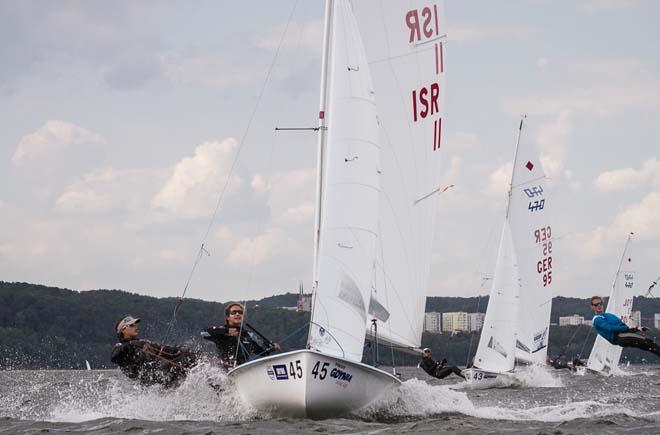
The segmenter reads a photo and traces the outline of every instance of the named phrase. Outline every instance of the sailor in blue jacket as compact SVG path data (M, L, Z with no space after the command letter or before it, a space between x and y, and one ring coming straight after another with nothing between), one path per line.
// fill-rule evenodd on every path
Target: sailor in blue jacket
M632 347L637 348L651 352L660 357L660 347L652 340L638 333L649 329L645 327L635 328L629 328L620 318L613 314L604 312L603 302L601 296L592 296L591 301L592 310L594 313L593 322L593 326L597 333L610 343L623 347Z

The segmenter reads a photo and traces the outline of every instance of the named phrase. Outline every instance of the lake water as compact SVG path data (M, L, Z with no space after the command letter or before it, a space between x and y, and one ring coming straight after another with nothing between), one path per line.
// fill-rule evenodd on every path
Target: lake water
M274 418L257 412L241 402L220 370L206 366L196 369L179 389L167 391L157 387L143 388L126 379L117 371L0 371L0 433L74 432L83 433L150 433L195 434L218 433L253 434L280 433L469 433L622 434L660 433L660 366L641 366L625 368L621 375L607 378L597 375L576 376L566 371L552 371L538 368L526 374L528 387L477 391L464 390L458 378L437 381L416 368L399 369L406 380L400 388L393 391L373 405L345 418L320 421ZM219 395L208 382L224 385L225 393Z

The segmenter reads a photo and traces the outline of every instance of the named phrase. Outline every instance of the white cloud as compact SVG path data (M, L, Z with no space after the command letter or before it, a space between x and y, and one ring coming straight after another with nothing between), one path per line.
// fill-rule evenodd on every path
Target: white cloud
M255 175L252 180L251 183L251 188L257 193L264 193L268 191L269 187L267 183L266 177L265 177L261 175Z
M555 178L563 173L564 166L565 152L567 139L571 132L570 112L566 111L561 111L556 118L540 125L538 132L537 139L541 152L541 160L544 170L548 177Z
M255 266L259 265L272 256L276 251L279 255L282 249L288 244L283 243L285 238L283 234L280 230L275 229L253 238L244 238L238 241L228 257L228 262L234 266Z
M616 217L614 226L622 231L631 231L636 233L641 239L650 240L660 240L660 213L657 212L660 210L660 192L651 192L643 198L641 202L628 207Z
M309 220L314 216L315 212L315 206L313 202L309 201L305 201L297 206L287 208L287 209L282 216L281 220L286 223L300 223Z
M660 192L651 192L638 203L629 206L617 215L611 223L597 227L593 230L577 234L568 240L573 250L586 259L608 255L625 236L632 231L635 235L635 239L643 242L660 241L660 213L656 212L660 209Z
M489 175L489 183L486 188L486 194L491 196L500 198L508 192L510 185L513 165L511 162L507 162L499 167Z
M233 138L228 138L221 142L206 142L197 146L193 156L184 158L175 165L172 175L151 201L152 208L164 210L183 218L198 218L207 216L212 212L214 204L227 181L238 142ZM225 196L235 191L242 183L242 179L233 173L227 185Z
M17 166L27 162L34 161L43 162L51 164L63 157L73 157L65 152L71 152L75 148L90 147L103 144L105 141L100 135L73 124L61 121L54 120L50 120L42 127L33 132L22 137L13 155L12 160L13 164Z
M316 186L316 168L305 168L276 174L272 177L269 189L269 195L268 202L276 224L286 225L294 223L301 223L310 220L314 215L315 188Z
M600 191L607 192L617 192L624 191L650 185L656 188L660 188L660 161L654 158L646 161L640 169L626 168L611 171L607 171L599 174L594 184Z
M152 169L119 170L111 168L104 168L87 174L69 185L61 195L55 201L55 211L66 213L74 213L97 214L121 210L138 209L143 213L149 209L149 196L153 194L157 183L164 178L162 170Z
M600 116L609 116L631 110L658 110L660 106L660 80L652 65L646 64L636 59L591 59L564 65L559 73L563 78L560 89L550 89L546 94L512 98L506 104L510 112L516 114L523 113L541 115L554 114L563 112L594 114Z

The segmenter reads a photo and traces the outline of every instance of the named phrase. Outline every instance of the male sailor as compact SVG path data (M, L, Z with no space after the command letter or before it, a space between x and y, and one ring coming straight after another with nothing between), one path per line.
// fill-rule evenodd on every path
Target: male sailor
M166 387L176 386L186 377L187 373L197 362L196 355L189 351L180 348L158 344L142 339L138 339L138 324L141 319L128 315L121 318L115 325L115 331L120 341L114 346L111 357L111 362L118 364L122 372L131 379L137 380L144 385L160 384Z
M211 341L216 345L221 364L226 368L230 369L256 358L268 355L276 350L280 350L280 345L269 340L246 322L244 320L244 308L242 304L234 302L229 304L225 307L225 325L208 327L200 333L204 339Z
M591 299L591 308L594 313L593 322L593 326L597 333L610 343L616 345L623 347L632 347L651 352L660 357L660 347L652 340L638 333L649 330L645 327L635 328L630 328L618 317L611 313L604 312L603 302L601 296L593 296Z
M553 357L548 356L547 361L548 365L549 365L555 369L568 369L576 372L578 366L585 366L584 362L578 358L573 359L572 365L562 360L561 355L557 355L559 356Z
M422 359L418 366L430 375L436 378L441 379L445 378L453 373L461 378L466 379L461 373L461 369L456 366L447 366L445 358L440 362L434 361L431 357L431 350L428 348L423 348Z

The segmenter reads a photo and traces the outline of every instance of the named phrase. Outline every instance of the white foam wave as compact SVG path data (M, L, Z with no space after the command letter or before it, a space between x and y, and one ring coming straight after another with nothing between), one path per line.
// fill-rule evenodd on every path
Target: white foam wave
M610 404L591 400L574 402L570 401L556 405L530 407L476 406L468 397L466 393L458 391L447 385L431 385L416 378L403 383L399 389L393 390L375 403L361 411L358 415L363 418L374 419L412 417L426 417L446 413L458 413L479 418L497 420L559 422L583 418L593 418L624 414L635 417L648 416L648 414L641 414L619 404ZM553 378L551 387L557 386L557 380ZM548 379L540 379L548 384Z
M190 371L186 380L176 389L164 389L158 386L144 387L124 378L102 378L95 386L88 381L64 395L50 413L49 421L81 422L106 417L161 421L166 420L201 420L224 421L242 421L260 417L256 411L242 402L228 380L224 371L206 364L201 364Z

